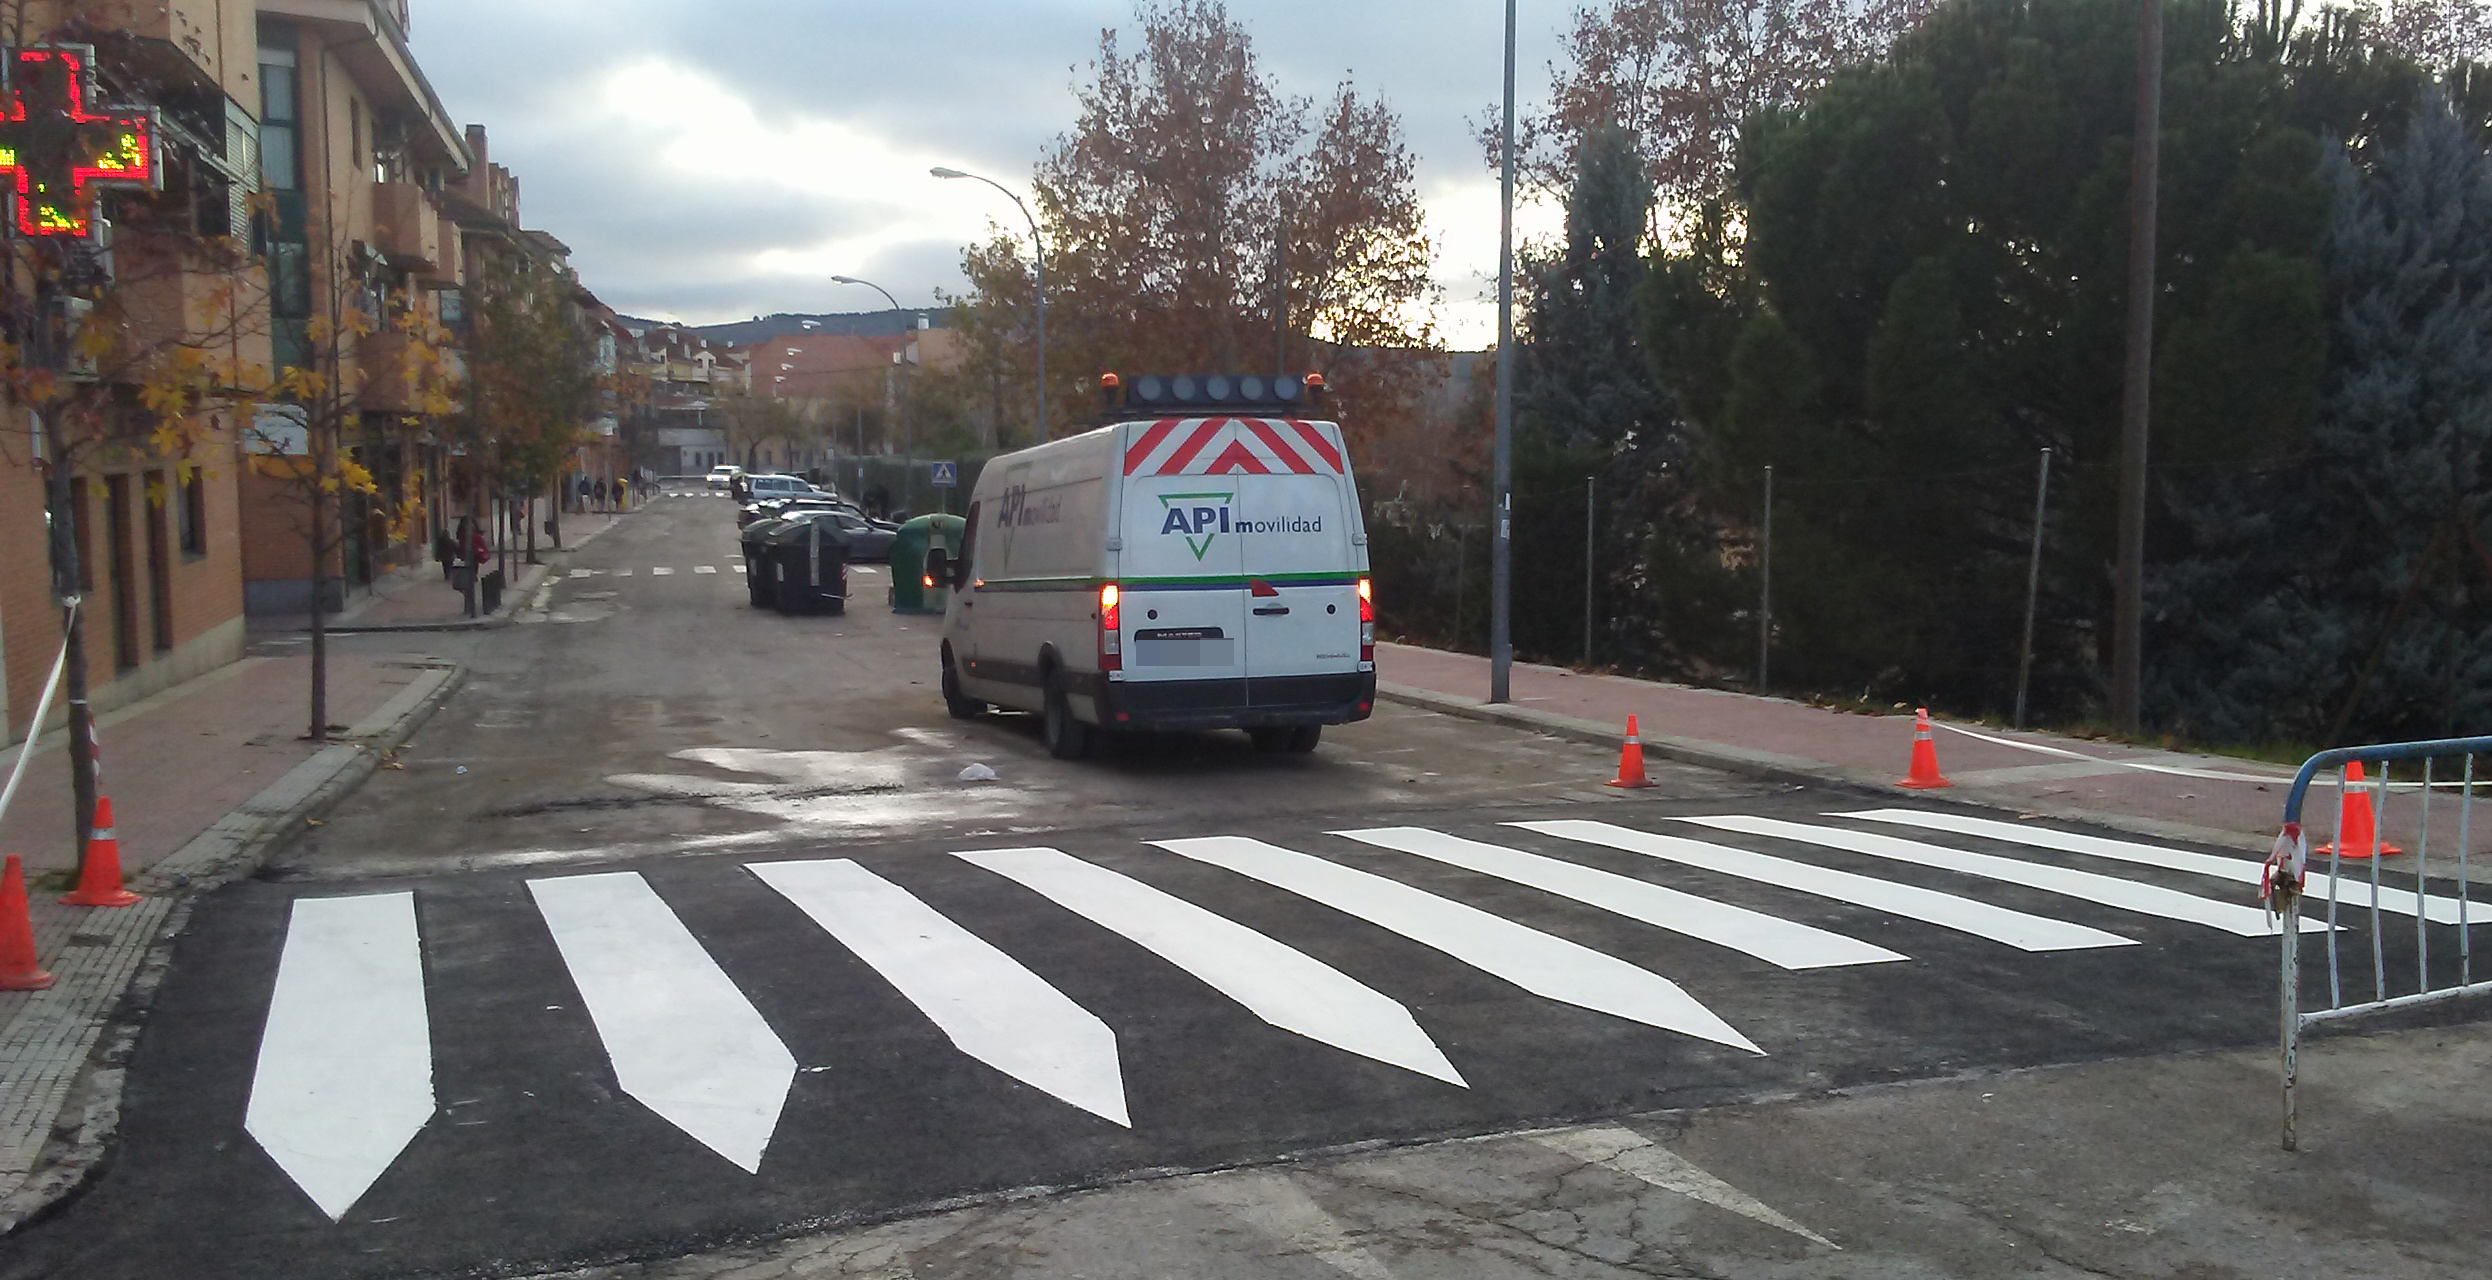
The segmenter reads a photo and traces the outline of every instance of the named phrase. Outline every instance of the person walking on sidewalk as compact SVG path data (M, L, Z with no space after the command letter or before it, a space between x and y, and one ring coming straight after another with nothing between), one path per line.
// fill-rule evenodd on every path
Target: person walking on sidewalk
M591 507L591 498L592 482L585 473L577 479L575 489L578 500L574 510L585 513Z
M614 512L620 514L628 510L630 491L630 483L626 478L619 476L614 481L616 494Z

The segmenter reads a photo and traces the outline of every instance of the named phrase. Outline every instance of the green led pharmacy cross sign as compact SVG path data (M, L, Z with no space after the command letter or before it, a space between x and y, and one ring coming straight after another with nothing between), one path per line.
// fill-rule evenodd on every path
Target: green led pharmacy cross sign
M91 232L94 189L102 185L153 187L155 180L155 117L151 109L87 107L93 93L92 50L84 46L56 45L11 49L1 58L0 117L0 180L14 186L17 230L28 236L87 236Z

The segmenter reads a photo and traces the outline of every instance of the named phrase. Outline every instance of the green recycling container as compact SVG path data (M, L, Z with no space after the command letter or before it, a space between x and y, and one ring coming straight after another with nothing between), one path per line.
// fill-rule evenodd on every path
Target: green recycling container
M925 556L930 546L940 546L950 555L957 555L966 534L966 521L957 515L933 514L913 518L901 525L890 551L889 564L892 579L891 602L893 612L943 614L948 606L949 592L945 587L929 588L924 585Z

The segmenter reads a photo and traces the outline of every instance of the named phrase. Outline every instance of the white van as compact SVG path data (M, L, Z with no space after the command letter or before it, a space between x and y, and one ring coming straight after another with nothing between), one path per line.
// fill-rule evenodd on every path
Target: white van
M1208 415L1123 421L992 460L976 482L958 555L929 552L927 580L953 587L941 630L941 685L951 714L969 719L992 705L1041 713L1047 747L1060 758L1085 754L1099 731L1243 728L1266 750L1312 750L1324 725L1366 719L1375 701L1372 592L1361 508L1338 424L1294 417Z

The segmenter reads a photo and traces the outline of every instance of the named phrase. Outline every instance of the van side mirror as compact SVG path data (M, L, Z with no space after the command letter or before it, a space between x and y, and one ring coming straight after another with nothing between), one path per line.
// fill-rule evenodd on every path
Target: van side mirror
M953 564L946 549L939 547L929 547L926 553L924 565L924 579L929 587L950 588L953 584Z

